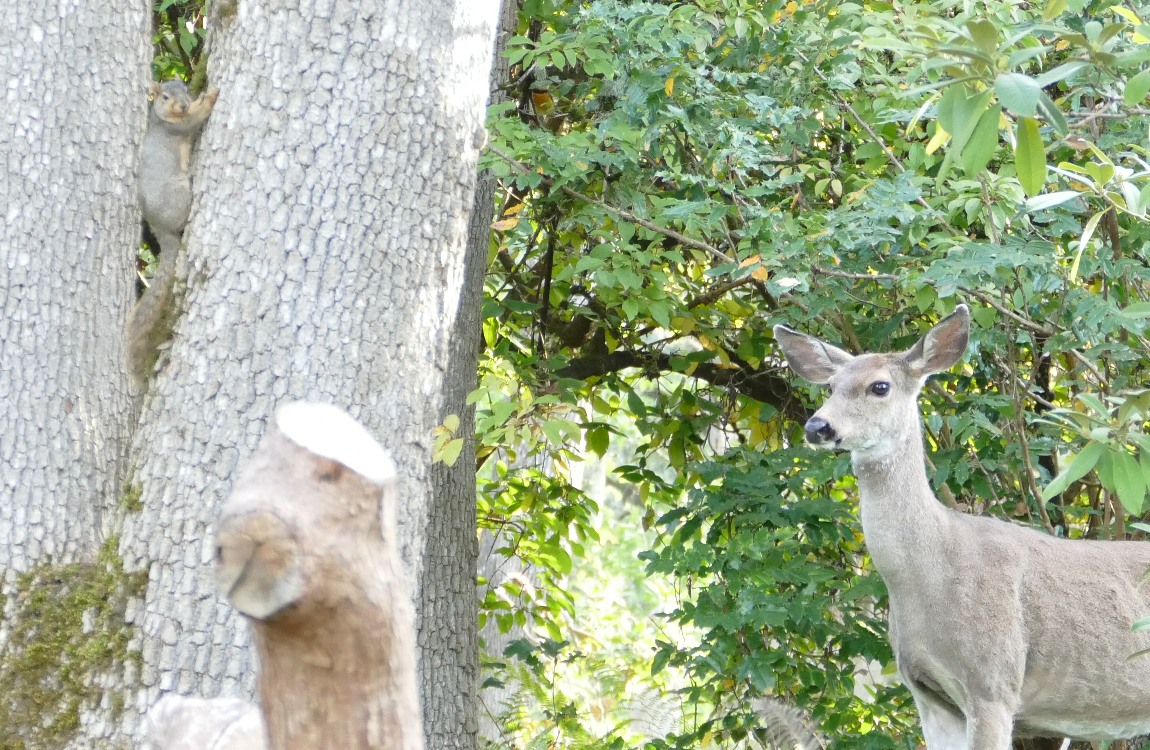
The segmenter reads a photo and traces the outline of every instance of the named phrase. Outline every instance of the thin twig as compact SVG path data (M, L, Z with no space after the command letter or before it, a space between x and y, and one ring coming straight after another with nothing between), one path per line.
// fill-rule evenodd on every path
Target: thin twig
M1023 484L1027 491L1033 498L1045 527L1051 535L1057 535L1045 506L1045 501L1035 482L1025 425L1023 418L1024 408L1017 379L1012 378L1010 382L1011 397L1014 407L1013 427L1016 433L1023 460ZM1008 325L1007 338L1009 343L1006 350L1008 372L1018 373L1018 363L1015 354L1014 336Z
M965 294L971 295L1017 323L1023 327L1043 337L1053 336L1056 332L1052 327L1044 326L1019 315L1013 311L1001 304L985 293L969 287L959 286L958 288Z
M827 268L812 264L811 269L813 273L848 279L857 280L887 280L898 281L901 279L897 275L885 273L856 273L840 271L841 270Z
M754 281L753 276L748 275L738 279L731 280L716 284L706 291L699 295L688 300L686 308L691 309L714 302L723 296L728 292Z
M1092 112L1070 113L1065 114L1068 120L1072 120L1081 121L1085 123L1097 119L1127 119L1132 116L1145 116L1150 115L1150 109L1135 108L1133 109L1126 109L1120 112Z
M1066 350L1093 374L1099 387L1105 387L1106 380L1095 364L1079 351L1073 348Z

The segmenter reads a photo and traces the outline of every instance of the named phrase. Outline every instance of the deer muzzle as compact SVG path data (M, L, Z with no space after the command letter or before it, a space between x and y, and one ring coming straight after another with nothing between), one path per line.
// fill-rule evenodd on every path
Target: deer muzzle
M822 417L815 415L808 420L805 425L805 437L808 443L815 446L825 446L833 444L837 441L838 437L832 426Z

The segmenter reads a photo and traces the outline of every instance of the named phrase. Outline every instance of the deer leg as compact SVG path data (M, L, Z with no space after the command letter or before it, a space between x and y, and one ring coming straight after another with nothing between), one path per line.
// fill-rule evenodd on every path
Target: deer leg
M999 704L982 703L974 705L967 727L970 750L1011 750L1012 744L1013 714L1006 706Z
M919 711L923 734L927 750L972 750L968 740L966 718L950 706L937 701L916 691L912 691Z

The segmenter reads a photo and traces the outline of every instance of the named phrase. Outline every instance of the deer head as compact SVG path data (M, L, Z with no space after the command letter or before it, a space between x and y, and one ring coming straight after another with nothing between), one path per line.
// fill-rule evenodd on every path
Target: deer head
M887 460L899 452L909 436L918 437L920 420L916 399L928 375L949 369L960 360L967 346L969 334L969 309L961 304L908 350L900 353L852 355L833 345L781 325L774 326L776 338L791 368L801 377L811 382L830 386L830 396L805 425L805 437L814 447L848 450L856 460Z

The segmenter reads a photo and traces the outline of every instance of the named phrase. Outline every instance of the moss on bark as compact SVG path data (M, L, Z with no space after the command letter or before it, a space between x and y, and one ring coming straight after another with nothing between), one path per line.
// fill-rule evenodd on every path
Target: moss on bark
M7 638L0 656L0 750L55 750L68 744L80 733L82 709L105 698L105 679L119 688L119 675L129 662L139 662L139 654L129 650L134 631L124 617L129 600L143 595L147 582L147 572L126 573L117 552L118 538L112 537L103 545L95 561L64 564L43 563L17 577L14 592L3 603L3 620ZM113 705L124 706L123 696L110 696Z

